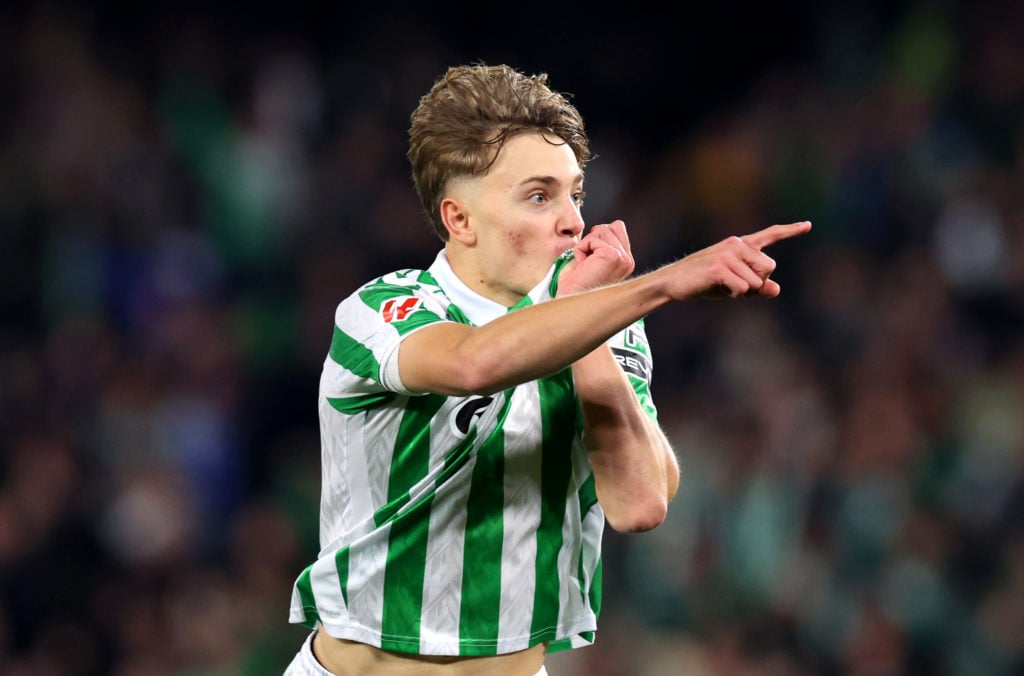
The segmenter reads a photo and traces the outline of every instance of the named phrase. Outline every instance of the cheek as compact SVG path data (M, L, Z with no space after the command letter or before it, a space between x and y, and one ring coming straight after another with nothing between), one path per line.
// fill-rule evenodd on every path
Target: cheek
M506 243L510 251L519 256L525 255L527 251L526 241L527 239L521 231L511 231L505 233Z

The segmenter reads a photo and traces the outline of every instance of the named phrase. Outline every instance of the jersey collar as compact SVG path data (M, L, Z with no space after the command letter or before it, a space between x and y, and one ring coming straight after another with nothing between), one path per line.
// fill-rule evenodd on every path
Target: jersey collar
M447 258L446 253L442 248L428 270L448 297L465 315L475 325L480 326L500 317L511 310L550 299L549 289L556 265L552 265L545 277L526 295L528 296L511 308L484 297L472 290L456 275Z

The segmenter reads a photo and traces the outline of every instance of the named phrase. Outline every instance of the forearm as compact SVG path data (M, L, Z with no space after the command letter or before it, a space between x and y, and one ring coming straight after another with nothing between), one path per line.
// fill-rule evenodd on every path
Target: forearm
M678 488L679 470L675 455L662 431L643 409L627 378L607 347L601 346L573 364L574 379L584 416L584 435L595 477L595 484L599 500L611 526L620 531L644 531L655 527L664 519L668 504Z
M652 274L580 294L558 298L511 313L480 327L457 325L430 327L409 337L403 344L400 364L405 384L412 389L450 394L489 393L555 373L587 355L614 334L669 301L657 278Z

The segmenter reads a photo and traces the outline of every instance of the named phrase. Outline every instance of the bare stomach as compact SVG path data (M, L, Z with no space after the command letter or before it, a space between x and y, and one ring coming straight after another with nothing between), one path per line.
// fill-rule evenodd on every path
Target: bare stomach
M315 657L325 668L338 676L532 676L542 667L546 653L546 643L522 651L494 656L470 657L416 655L386 651L365 644L332 637L320 628L314 637L312 648Z

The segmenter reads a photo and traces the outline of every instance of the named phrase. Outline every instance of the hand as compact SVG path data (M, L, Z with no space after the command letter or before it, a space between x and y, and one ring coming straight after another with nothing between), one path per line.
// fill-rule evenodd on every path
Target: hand
M809 220L785 225L775 225L742 237L731 237L688 256L668 267L675 268L675 284L671 285L670 295L677 300L696 297L708 297L712 298L753 296L776 297L782 292L779 284L769 278L776 268L776 262L764 253L763 249L779 241L807 233L812 228Z
M561 274L559 280L558 296L563 296L623 280L633 272L635 264L624 222L619 219L611 223L593 226L590 230L573 249L574 257Z

